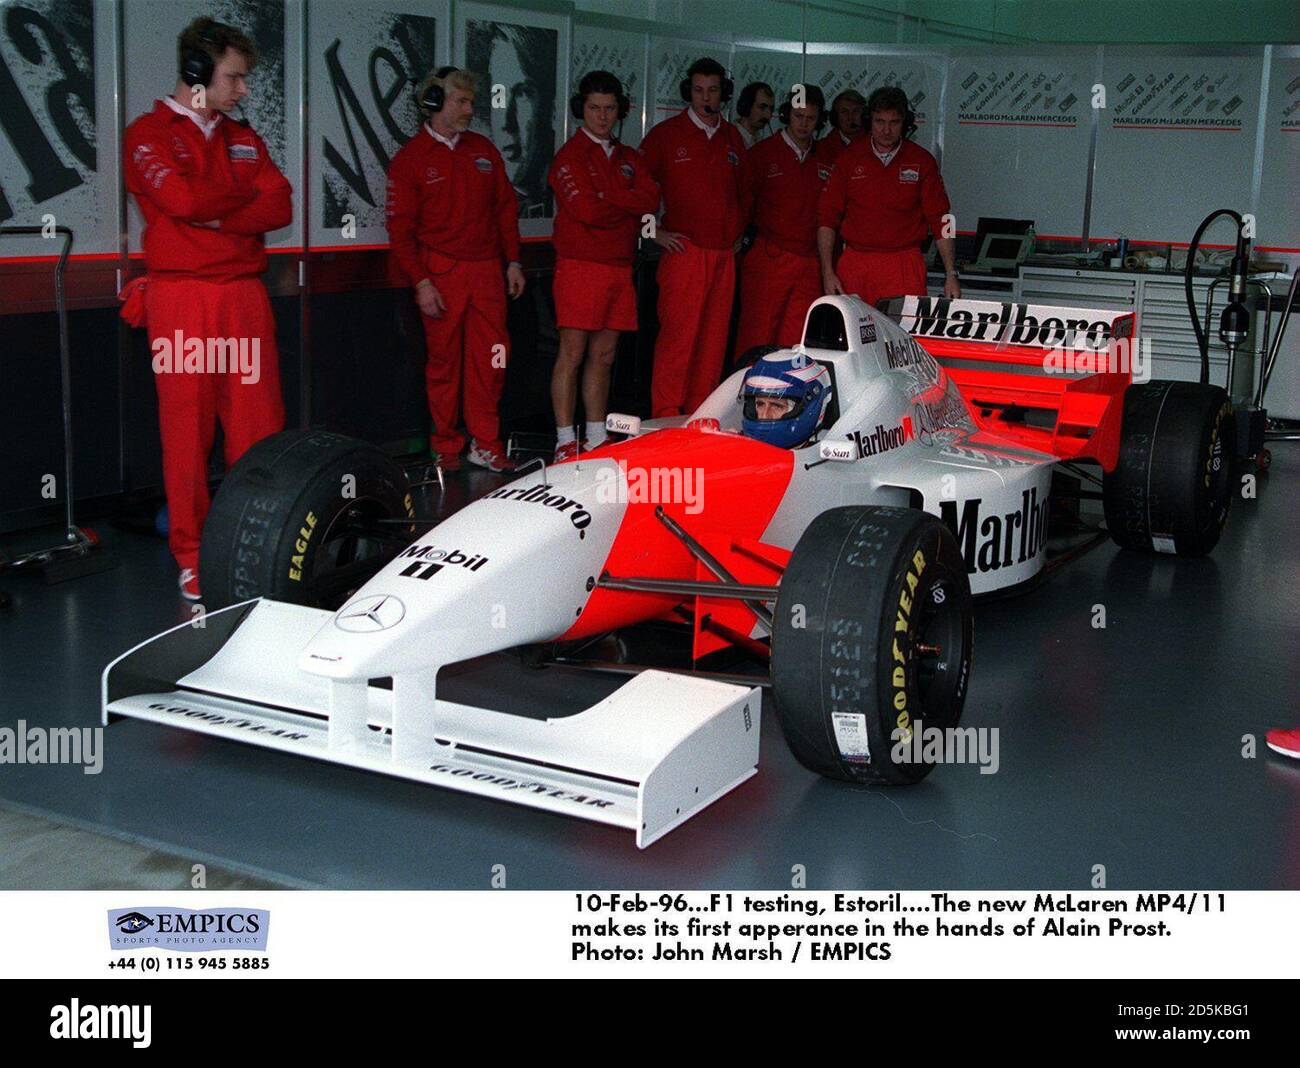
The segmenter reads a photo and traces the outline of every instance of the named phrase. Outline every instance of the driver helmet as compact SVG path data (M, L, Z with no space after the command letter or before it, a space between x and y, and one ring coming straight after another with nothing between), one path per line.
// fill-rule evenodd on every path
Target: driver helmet
M822 425L832 394L830 371L826 367L797 350L782 350L761 356L747 372L742 385L743 412L742 429L746 435L769 444L787 448L796 448L808 442Z

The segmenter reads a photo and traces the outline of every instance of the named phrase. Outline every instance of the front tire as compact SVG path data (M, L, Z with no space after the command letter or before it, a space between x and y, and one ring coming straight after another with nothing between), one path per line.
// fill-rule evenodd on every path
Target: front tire
M1129 386L1125 394L1119 456L1115 469L1103 477L1104 512L1111 538L1123 548L1191 557L1207 555L1219 541L1231 502L1232 444L1235 440L1235 418L1229 398L1223 388L1181 381L1153 381Z
M413 519L414 512L403 471L399 465L374 445L328 432L292 430L270 436L250 448L226 476L213 501L203 532L200 554L200 584L205 605L215 608L258 597L323 608L336 608L391 558L411 535L410 528L390 520Z
M782 577L774 617L772 644L772 681L778 719L792 752L807 768L829 778L867 784L904 784L918 782L932 770L932 762L911 759L912 732L919 727L952 728L959 722L967 691L973 641L972 597L965 564L954 536L938 518L917 509L858 506L832 509L818 516L800 539Z

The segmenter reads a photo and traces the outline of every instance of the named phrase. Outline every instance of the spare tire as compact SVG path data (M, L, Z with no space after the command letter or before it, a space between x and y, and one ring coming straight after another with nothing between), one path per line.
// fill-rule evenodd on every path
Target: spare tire
M779 724L793 753L806 767L829 778L872 784L905 784L920 781L934 766L899 742L910 742L915 728L956 728L966 698L973 642L973 608L968 575L956 538L940 519L915 508L857 506L832 509L819 515L802 535L782 576L774 614L771 656L773 691Z
M414 519L413 506L402 467L374 445L325 431L291 430L270 436L250 448L227 474L215 497L203 530L200 554L200 585L204 604L211 609L258 597L325 608L337 608L413 537L411 526L386 520Z
M1235 416L1228 396L1222 388L1190 382L1158 380L1129 386L1124 398L1119 455L1115 470L1103 476L1103 500L1105 516L1112 539L1124 549L1202 557L1213 549L1220 538L1232 498L1232 450L1235 439Z

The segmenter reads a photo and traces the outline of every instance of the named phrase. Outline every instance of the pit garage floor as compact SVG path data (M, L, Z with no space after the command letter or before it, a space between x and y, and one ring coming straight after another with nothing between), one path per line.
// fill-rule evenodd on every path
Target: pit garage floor
M804 865L809 888L1088 888L1100 864L1109 888L1300 888L1300 764L1269 753L1264 730L1300 723L1300 545L1294 525L1300 451L1280 442L1256 500L1236 501L1224 539L1208 560L1188 561L1127 555L1106 541L1025 596L978 606L973 677L963 725L1000 728L998 771L984 776L976 765L940 767L920 785L904 789L857 788L822 780L800 767L784 745L770 702L765 705L759 774L644 852L617 829L133 721L108 727L101 775L68 766L0 765L0 806L23 817L0 817L0 852L32 839L31 818L44 818L58 833L0 870L0 887L155 886L158 865L208 863L232 884L338 888L486 888L500 864L510 888L789 888L794 865ZM117 654L190 615L175 593L175 572L162 540L101 527L122 561L117 569L47 588L34 576L0 575L14 603L0 614L0 726L97 726L101 669ZM505 654L445 670L439 696L533 715L578 711L612 690L619 680L555 667L532 672ZM448 492L478 495L494 483L477 472ZM127 854L148 853L139 864L109 864L104 840ZM1105 607L1106 629L1092 627L1095 605ZM1246 734L1255 738L1256 758L1243 758Z

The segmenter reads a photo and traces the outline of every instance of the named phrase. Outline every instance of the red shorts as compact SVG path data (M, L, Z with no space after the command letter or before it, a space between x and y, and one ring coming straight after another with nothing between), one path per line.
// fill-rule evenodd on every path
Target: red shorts
M606 330L633 331L637 329L637 307L630 266L558 257L553 282L557 327L591 331Z
M846 247L836 266L836 273L845 292L857 295L871 305L888 298L912 295L923 296L927 294L927 284L925 260L918 248L886 252L868 252Z

